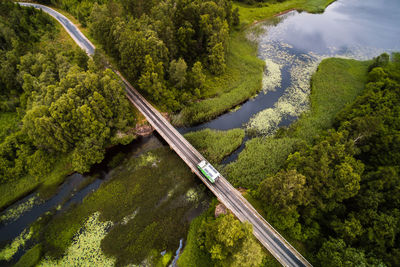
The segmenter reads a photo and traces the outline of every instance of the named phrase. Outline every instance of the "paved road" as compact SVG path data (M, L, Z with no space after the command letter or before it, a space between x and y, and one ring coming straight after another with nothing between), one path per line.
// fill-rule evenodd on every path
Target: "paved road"
M142 97L118 71L114 70L121 78L125 84L127 96L132 103L141 111L148 121L186 163L191 169L206 185L218 198L222 203L234 213L236 217L243 222L248 220L253 226L253 232L255 236L271 253L283 266L310 266L312 265L286 241L251 205L224 177L220 177L215 184L211 184L199 171L196 165L205 158L153 107ZM57 19L64 27L78 44L83 49L91 56L94 52L95 47L87 39L67 18L55 11L42 5L26 3L20 3L21 5L30 6L41 9Z

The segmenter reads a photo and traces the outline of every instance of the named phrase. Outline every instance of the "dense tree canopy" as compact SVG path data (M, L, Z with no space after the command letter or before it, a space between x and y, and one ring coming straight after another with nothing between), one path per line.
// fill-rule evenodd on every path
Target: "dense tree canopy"
M1 72L0 83L1 111L17 111L21 120L20 127L13 133L9 134L0 145L0 182L14 180L26 174L35 176L44 175L50 171L55 160L62 154L71 154L73 169L82 172L88 171L90 166L102 160L106 146L119 143L128 143L133 137L122 133L135 124L131 106L125 96L122 84L112 71L99 69L97 64L90 60L82 50L72 48L70 44L63 44L55 40L57 29L48 15L31 8L24 8L9 1L1 1L0 6L0 22L1 26L0 36L1 46L0 55L1 67L7 67L7 71Z
M243 224L231 214L227 215L223 215L214 220L203 221L202 225L198 234L199 241L203 249L205 249L211 256L216 265L221 266L260 266L264 256L261 246L255 239L252 234L252 226L248 223Z
M229 32L233 25L238 25L239 21L238 12L233 12L231 0L197 0L193 1L183 0L152 1L136 0L113 1L103 0L99 1L91 0L80 1L74 0L52 0L52 3L74 14L83 25L88 25L92 36L100 42L105 52L113 57L126 77L150 99L164 109L170 111L180 110L187 103L202 97L205 93L203 87L205 70L216 75L224 73L226 66L225 59L228 46Z

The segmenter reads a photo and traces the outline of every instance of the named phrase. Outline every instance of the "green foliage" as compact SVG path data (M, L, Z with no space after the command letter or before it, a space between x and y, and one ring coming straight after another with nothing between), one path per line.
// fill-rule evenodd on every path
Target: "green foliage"
M1 29L0 34L0 111L15 111L19 104L18 96L22 91L21 85L16 78L18 74L19 57L23 55L29 50L34 48L37 43L43 39L55 37L54 23L46 13L36 11L32 8L22 8L15 4L11 0L0 1L0 25Z
M337 239L331 239L324 243L322 247L318 252L317 257L320 262L321 266L327 266L331 267L342 266L367 266L369 265L363 251L359 250L349 247L347 247L345 242L341 239L335 240Z
M206 250L210 254L212 259L217 265L226 266L256 266L260 265L264 257L262 249L259 243L255 239L252 234L252 229L251 224L247 223L242 224L241 222L234 218L232 214L218 216L218 219L203 221L199 231L198 236L200 247Z
M354 143L348 139L348 133L344 132L333 132L325 138L318 142L312 147L303 148L289 156L287 162L288 169L294 169L307 177L307 184L312 187L312 198L319 210L326 211L330 211L337 207L338 203L351 197L355 196L360 188L360 181L364 166L361 162L356 160L354 157L355 152Z
M36 266L40 259L42 254L42 248L40 244L37 244L26 252L19 260L14 266L19 267L31 267Z
M11 112L3 112L5 113L0 113L0 142L4 141L5 138L13 132L17 130L18 128L19 118L17 113Z
M246 147L239 155L238 160L227 165L225 171L230 182L237 186L247 187L255 189L268 175L274 175L283 165L289 154L293 151L298 140L290 138L254 138L246 142Z
M208 159L211 163L216 164L220 163L225 157L229 155L237 149L242 143L245 134L243 129L234 129L227 131L219 131L207 129L199 131L185 134L185 138L203 155Z
M178 266L193 266L197 267L206 266L212 266L213 264L210 254L200 248L200 244L198 238L198 233L202 224L205 219L207 214L203 212L203 214L197 217L191 222L189 231L187 236L187 240L183 252L180 256L177 262Z
M169 72L170 76L170 80L173 84L176 87L180 89L185 85L186 81L186 77L187 65L183 58L181 58L177 61L173 60L170 64Z
M263 181L260 185L258 190L259 192L259 198L265 203L271 203L275 208L284 212L289 212L297 208L297 206L302 205L306 203L308 198L306 185L306 177L303 175L296 172L296 170L292 170L288 171L279 171L275 176L270 176Z
M191 70L191 73L189 73L189 83L193 84L192 85L192 88L194 88L194 94L198 97L200 97L204 92L204 86L206 78L206 76L203 72L203 67L201 63L202 62L196 62L193 66Z
M135 1L125 0L120 3L110 1L103 5L94 5L88 19L91 34L102 44L106 52L111 55L130 81L146 93L148 98L152 100L163 109L170 111L178 111L183 105L204 95L202 71L199 65L195 66L196 62L202 62L211 72L221 74L225 69L224 65L230 27L232 23L231 2L226 0L216 1L206 0L186 1L174 0L161 2L157 1ZM186 74L188 66L194 72ZM192 74L195 80L187 82L190 77Z
M371 61L365 61L347 60L338 58L330 58L322 61L318 67L318 69L311 79L311 93L310 98L311 106L311 110L300 117L291 128L294 132L292 134L304 140L311 141L324 131L332 127L334 120L337 115L344 107L352 102L363 90L365 86L367 69Z

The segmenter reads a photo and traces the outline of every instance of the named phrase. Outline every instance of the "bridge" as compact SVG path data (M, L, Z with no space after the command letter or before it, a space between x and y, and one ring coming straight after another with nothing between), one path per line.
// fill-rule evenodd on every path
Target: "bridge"
M240 221L252 223L253 229L253 234L270 253L284 266L312 266L309 262L276 231L229 182L224 177L220 177L214 184L210 183L201 173L197 168L197 164L201 161L205 159L151 104L149 104L118 71L113 70L121 79L124 83L127 96L133 105L145 116L148 121L154 128L170 146L213 193ZM93 44L81 33L77 27L64 16L58 12L46 6L30 3L18 3L23 6L29 6L40 9L52 16L63 26L77 44L90 56L94 55L95 48Z

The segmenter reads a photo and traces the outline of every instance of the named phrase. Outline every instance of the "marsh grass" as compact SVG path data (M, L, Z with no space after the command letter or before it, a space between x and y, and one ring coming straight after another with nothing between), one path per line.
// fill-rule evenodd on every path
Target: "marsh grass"
M126 160L123 165L114 170L109 180L101 185L99 189L86 197L81 204L70 209L51 220L43 230L44 249L48 252L48 256L59 257L63 255L71 244L74 236L79 230L90 215L96 212L100 213L99 221L111 221L114 225L101 243L102 251L109 257L116 258L116 265L139 264L145 260L149 260L149 255L153 255L150 260L158 263L162 256L151 251L175 251L180 239L186 236L188 228L187 214L197 206L192 200L200 201L204 198L202 190L197 189L196 179L187 166L179 158L176 154L167 148L163 147L146 153L138 157L133 157ZM190 192L190 199L186 198Z
M15 267L29 267L36 266L40 259L42 254L42 249L40 244L37 244L26 252L19 260L14 266Z
M257 6L253 5L243 4L245 3L234 2L233 8L239 8L239 12L242 27L253 23L273 16L289 10L295 9L299 11L306 11L310 13L322 13L326 7L330 4L336 0L287 0L282 2L275 1L271 3L265 3Z
M39 199L37 195L35 195L31 197L26 201L10 209L9 209L0 216L0 222L4 223L4 222L8 223L12 221L15 221L19 216L27 211L29 211L35 205L39 204L43 201Z
M6 261L10 261L20 248L25 246L26 242L32 237L33 233L33 232L32 228L27 228L29 229L26 229L17 237L9 244L4 247L0 252L0 261L4 260Z
M107 234L108 230L113 224L111 221L107 221L103 222L99 220L100 214L99 212L95 212L86 220L82 229L77 232L72 243L68 248L64 256L59 259L52 259L47 257L38 264L38 266L48 267L55 266L67 266L72 264L82 266L114 266L115 262L115 259L111 257L107 257L101 250L101 242Z
M32 192L36 189L39 189L39 196L42 198L47 198L53 194L57 190L58 186L64 181L66 176L72 173L71 160L69 155L61 155L56 163L54 164L52 172L45 176L39 177L35 177L28 175L22 177L15 181L11 181L6 183L0 184L0 210L4 208Z
M229 181L236 187L240 186L255 189L261 181L265 179L268 175L276 173L284 164L289 154L293 151L298 140L293 138L273 138L270 137L266 138L254 138L246 142L246 148L239 154L238 158L235 162L228 164L224 170Z
M209 161L214 164L220 163L224 158L234 152L242 143L245 133L244 129L234 129L226 131L220 131L214 130L207 129L199 131L185 134L185 138Z
M311 106L310 111L305 113L291 126L292 136L308 141L312 141L312 139L319 135L321 131L325 130L331 127L335 118L339 111L349 104L363 91L367 76L367 71L370 61L360 61L348 59L336 58L330 58L322 61L318 67L317 72L311 77L311 89L310 100Z

